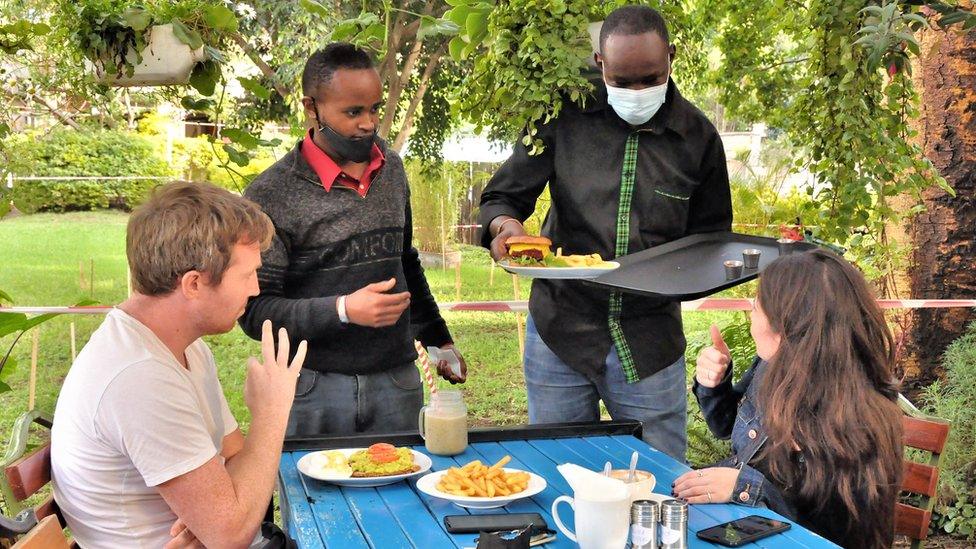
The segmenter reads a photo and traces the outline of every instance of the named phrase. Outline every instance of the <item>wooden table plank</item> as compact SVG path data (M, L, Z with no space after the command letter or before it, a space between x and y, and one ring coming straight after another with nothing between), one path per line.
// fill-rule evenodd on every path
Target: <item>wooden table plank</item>
M288 535L293 539L308 543L310 548L314 542L322 543L318 528L302 482L301 475L296 466L294 454L285 452L281 457L279 471L279 484L282 515Z
M360 488L342 487L341 492L349 508L360 527L361 534L372 548L404 548L412 546L406 535L399 527L395 518L375 488Z
M465 508L459 507L446 500L432 497L417 490L416 486L419 476L408 480L409 485L417 494L422 503L435 518L440 526L446 532L443 522L445 516L469 514ZM432 459L432 471L438 471L459 465L453 458L434 455L427 452L423 446L413 446L414 450L424 453ZM474 540L478 534L448 534L453 545L459 548L476 546Z
M296 452L292 454L295 465L295 471L299 476L305 492L310 501L311 507L318 529L320 539L324 546L330 548L344 548L364 549L368 547L361 530L361 525L351 510L339 487L331 484L301 475L297 470L297 462L306 452Z
M441 522L441 518L431 513L410 484L403 482L380 487L376 489L399 528L414 546L419 548L438 547L448 547L454 544ZM387 529L393 525L386 525Z

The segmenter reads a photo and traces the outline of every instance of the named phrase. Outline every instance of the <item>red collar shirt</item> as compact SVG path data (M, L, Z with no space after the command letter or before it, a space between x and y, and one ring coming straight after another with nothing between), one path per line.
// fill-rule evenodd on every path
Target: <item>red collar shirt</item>
M374 143L371 150L369 164L360 178L356 178L344 172L338 164L315 143L312 138L314 130L310 130L304 139L301 148L302 156L319 177L326 192L330 192L334 184L338 184L356 191L361 197L365 197L369 189L372 180L376 174L385 163L385 157L379 147Z

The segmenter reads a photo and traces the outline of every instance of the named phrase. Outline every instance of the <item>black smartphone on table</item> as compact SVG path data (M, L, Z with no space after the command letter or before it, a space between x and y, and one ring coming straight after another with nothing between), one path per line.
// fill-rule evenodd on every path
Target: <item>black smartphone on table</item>
M703 540L730 547L737 547L790 529L790 523L755 515L745 517L711 527L697 532L697 537Z
M548 525L539 513L503 513L499 514L463 515L450 515L444 517L444 522L447 532L454 534L459 533L467 533L490 532L520 530L530 526L536 532L548 529Z

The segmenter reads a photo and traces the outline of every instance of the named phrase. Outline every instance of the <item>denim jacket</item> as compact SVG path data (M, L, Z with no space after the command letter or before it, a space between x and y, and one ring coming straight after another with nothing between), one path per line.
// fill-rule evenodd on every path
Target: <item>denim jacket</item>
M723 380L715 388L706 388L695 381L693 390L707 424L712 433L720 439L731 439L733 455L713 465L717 467L732 467L740 470L731 498L732 502L747 506L764 506L790 519L796 520L796 508L783 494L780 489L753 466L756 456L768 438L762 423L762 413L757 404L758 380L767 364L757 357L738 383L733 384L731 363Z

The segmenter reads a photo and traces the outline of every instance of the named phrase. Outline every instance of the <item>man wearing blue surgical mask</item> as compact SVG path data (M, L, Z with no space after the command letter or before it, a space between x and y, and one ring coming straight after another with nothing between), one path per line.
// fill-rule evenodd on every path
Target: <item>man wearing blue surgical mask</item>
M546 145L543 153L533 156L521 142L482 193L479 220L483 227L482 242L496 260L506 256L506 239L526 234L521 224L533 211L538 197L548 183L553 201L541 231L567 254L599 253L606 259L634 253L695 233L730 230L733 217L724 151L718 132L705 116L679 93L670 72L675 53L663 18L653 8L628 5L612 12L603 23L595 62L602 72L583 108L567 100L558 118L540 126L537 135ZM642 296L611 292L576 280L533 280L523 362L531 423L599 420L601 399L613 418L643 421L645 441L676 458L684 460L686 448L685 342L678 303Z
M368 52L349 43L333 43L309 56L302 77L304 111L311 128L295 148L260 175L246 189L245 196L258 204L274 223L275 235L258 272L261 294L251 299L240 322L245 332L257 339L265 318L287 328L294 337L308 340L308 355L300 375L286 433L288 437L416 430L423 393L417 367L414 340L450 351L457 360L455 372L444 359L437 364L439 374L453 383L464 383L467 370L433 298L412 239L412 224L408 183L402 160L376 133L383 97L381 79Z

